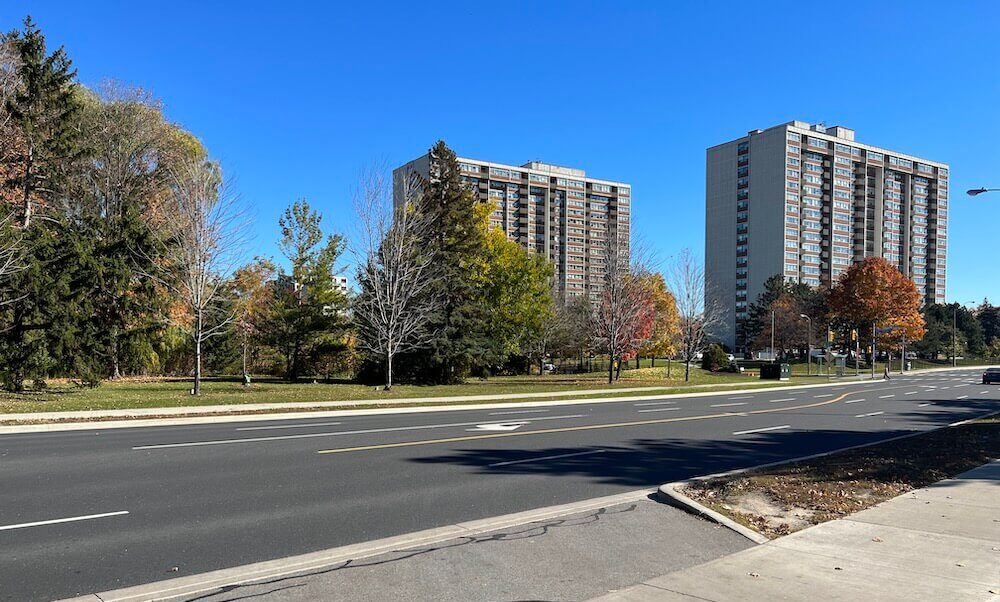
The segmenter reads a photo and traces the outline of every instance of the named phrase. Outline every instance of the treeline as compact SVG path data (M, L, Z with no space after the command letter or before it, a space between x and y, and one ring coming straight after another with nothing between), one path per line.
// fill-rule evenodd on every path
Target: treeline
M772 340L776 353L784 356L803 355L809 346L839 349L846 351L860 347L863 353L870 345L874 330L878 350L902 352L904 343L908 352L915 352L928 359L956 354L1000 359L1000 309L985 300L974 310L959 304L924 304L915 283L902 274L895 266L879 258L869 258L853 265L830 287L813 288L803 284L786 282L780 274L770 278L758 298L749 307L745 334L751 350L771 349Z
M393 203L393 185L381 170L362 175L354 200L360 234L351 240L325 230L321 214L302 198L286 208L279 221L281 262L270 258L246 259L248 220L218 165L195 136L165 118L160 103L143 90L109 84L93 91L78 83L65 50L48 51L42 31L29 18L22 29L0 37L0 174L5 215L0 229L0 374L7 390L42 389L49 378L66 377L85 386L130 375L193 375L196 394L203 374L268 374L293 379L347 375L366 382L457 382L470 376L540 370L549 357L609 356L609 380L618 377L613 367L641 353L660 356L701 349L709 322L700 299L703 274L688 253L672 293L661 275L629 257L628 246L613 229L607 232L603 255L590 260L606 273L600 296L563 301L553 287L552 269L542 255L528 251L489 224L490 204L481 202L461 179L456 156L442 141L432 147L429 177L402 182L403 202ZM355 265L358 290L351 293L337 277L346 262Z

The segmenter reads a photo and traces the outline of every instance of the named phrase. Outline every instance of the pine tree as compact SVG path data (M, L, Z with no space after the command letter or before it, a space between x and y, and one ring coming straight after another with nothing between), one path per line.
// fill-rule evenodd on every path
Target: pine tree
M20 207L22 227L26 229L31 225L36 205L50 203L60 194L70 168L81 156L80 129L77 122L80 105L79 95L74 81L76 73L63 47L47 55L45 37L29 16L25 19L23 32L14 31L8 34L18 54L21 84L7 108L15 127L15 139L4 145L2 158L5 176L4 188L7 196L16 200Z
M437 334L431 342L428 350L413 358L420 365L418 377L434 382L457 382L481 365L489 346L486 337L486 315L478 299L477 280L477 267L485 252L485 231L481 217L482 205L468 185L462 181L457 156L443 141L439 141L429 150L429 176L423 184L422 208L431 223L428 247L433 250L438 278L433 296L441 300L439 309L430 321L428 330Z
M325 236L322 230L322 216L303 198L287 208L279 221L282 234L279 247L291 265L291 270L278 275L274 283L274 298L270 314L268 336L274 346L282 350L285 361L285 377L291 380L296 379L316 364L318 358L335 352L343 338L345 323L343 312L347 304L346 296L334 286L334 271L344 246L343 238L338 235Z

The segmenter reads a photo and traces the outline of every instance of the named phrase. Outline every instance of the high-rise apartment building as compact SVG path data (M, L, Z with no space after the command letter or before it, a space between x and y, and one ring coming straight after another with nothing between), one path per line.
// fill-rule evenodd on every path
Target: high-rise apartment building
M462 178L483 201L491 204L490 224L503 230L509 239L545 256L553 264L555 283L562 298L586 295L594 296L602 290L605 271L605 258L609 237L617 235L623 252L627 252L630 228L631 186L625 183L588 177L583 170L546 164L534 161L516 166L459 157ZM394 170L394 202L402 202L402 182L415 173L427 178L430 156L425 155Z
M853 130L794 121L764 130L752 130L744 137L707 149L706 216L706 300L720 308L723 320L715 335L735 349L743 350L747 343L742 330L748 307L758 297L767 278L780 273L787 280L817 286L833 283L853 262L874 256L888 260L915 281L926 302L944 302L946 287L947 212L949 171L948 165L857 142Z

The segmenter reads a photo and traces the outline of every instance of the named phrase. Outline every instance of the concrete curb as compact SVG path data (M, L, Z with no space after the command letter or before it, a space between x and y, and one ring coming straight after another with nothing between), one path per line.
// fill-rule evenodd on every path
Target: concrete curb
M657 489L657 496L668 504L726 527L760 545L771 540L767 537L729 518L702 505L680 492L679 489L698 482L737 475L758 470L820 458L834 454L910 438L926 434L942 428L950 428L1000 414L1000 411L992 411L980 416L951 423L935 429L910 433L903 435L815 454L702 476L686 480L663 484Z
M387 553L440 543L456 538L471 537L493 531L580 513L648 498L655 490L645 489L625 493L496 517L460 523L388 538L344 546L296 556L214 571L126 588L65 599L59 602L119 602L160 601L201 594L226 587L292 575L298 573L326 568L346 561L367 558Z
M763 544L769 541L767 537L739 523L696 502L680 492L678 488L688 483L686 481L661 485L658 489L657 494L664 502L688 512L702 517L717 523L743 536L756 544Z

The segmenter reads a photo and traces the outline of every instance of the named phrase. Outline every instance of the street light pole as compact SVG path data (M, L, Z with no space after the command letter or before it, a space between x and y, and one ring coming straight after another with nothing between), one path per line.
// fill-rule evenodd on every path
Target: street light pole
M807 346L808 350L807 359L807 376L811 375L811 356L812 348L811 341L812 323L811 319L808 315L804 314L800 314L800 318L804 318L808 321L807 332Z
M1000 188L979 188L977 189L971 189L967 191L967 195L975 197L974 196L988 192L1000 191Z
M953 352L952 357L953 367L957 367L957 314L958 304L956 301L953 311Z

